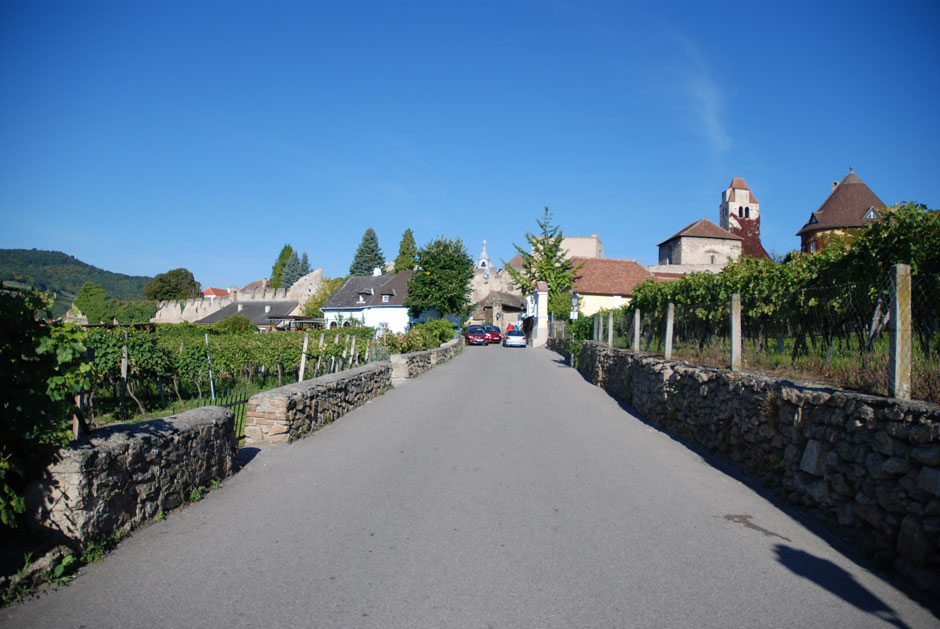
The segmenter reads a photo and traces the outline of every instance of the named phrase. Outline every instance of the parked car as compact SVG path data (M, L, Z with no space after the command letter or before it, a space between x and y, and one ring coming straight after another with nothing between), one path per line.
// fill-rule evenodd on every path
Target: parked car
M525 348L527 344L527 339L525 333L520 329L515 329L507 332L503 337L502 344L505 347L521 347Z
M487 338L487 344L496 343L501 343L502 337L500 331L496 326L490 325L485 325L481 326L484 330Z
M467 345L487 345L488 343L486 332L482 326L478 325L470 325L464 332L465 341Z

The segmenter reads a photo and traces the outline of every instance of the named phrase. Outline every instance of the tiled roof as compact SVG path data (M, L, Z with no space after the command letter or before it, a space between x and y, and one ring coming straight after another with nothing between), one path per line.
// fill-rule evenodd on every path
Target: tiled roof
M731 183L729 187L736 190L746 190L750 193L749 196L750 202L755 203L759 203L752 191L750 189L744 178L738 177L733 177Z
M245 292L249 292L264 289L268 287L268 279L262 279L260 280L256 280L248 284L240 289L240 291Z
M812 213L810 218L807 222L796 234L800 235L806 232L851 227L859 227L869 224L873 220L863 218L871 207L879 211L887 207L854 172L850 172L835 188L819 209Z
M680 237L691 237L710 238L730 240L743 240L742 238L719 226L706 218L703 218L687 226L669 238L657 245L657 247Z
M680 279L685 275L681 273L657 272L653 272L653 275L656 281L661 283Z
M491 305L498 301L505 307L521 309L524 303L523 297L510 293L499 291L492 291L478 303L485 305Z
M210 295L219 297L226 296L230 293L227 289L215 288L211 287L204 290L203 293L206 296L210 296Z
M574 292L607 295L632 295L634 287L652 274L636 261L605 258L573 258L576 267L583 262L584 266L575 274Z
M393 275L367 276L352 276L338 289L331 294L321 306L321 310L330 309L350 309L370 307L383 307L402 306L408 294L406 287L413 271L404 271ZM382 300L382 295L389 295L387 303ZM360 302L360 294L364 300Z
M202 319L195 322L199 324L212 324L237 315L248 317L254 325L269 324L272 317L287 317L298 305L298 301L272 301L270 302L238 302L230 304ZM264 311L267 306L268 312Z
M510 266L517 270L523 268L523 258L521 254L517 253L510 259L506 266Z

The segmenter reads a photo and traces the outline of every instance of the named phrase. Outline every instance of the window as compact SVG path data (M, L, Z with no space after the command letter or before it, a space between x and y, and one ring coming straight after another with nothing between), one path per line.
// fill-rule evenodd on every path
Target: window
M387 303L389 302L389 298L390 296L386 294L383 294L382 297L382 301L383 303Z
M809 243L809 252L811 253L815 253L817 249L817 244L815 240Z
M361 293L358 296L358 303L364 303L365 299L365 295Z
M867 219L872 220L876 220L879 218L877 213L873 206L872 205L867 213L864 218Z
M745 207L744 213L744 217L747 218L749 218L749 207Z
M715 264L715 257L716 256L712 255L710 257L711 262L709 263L714 264Z
M744 216L744 212L743 207L739 206L738 210L738 214L740 218L743 218Z

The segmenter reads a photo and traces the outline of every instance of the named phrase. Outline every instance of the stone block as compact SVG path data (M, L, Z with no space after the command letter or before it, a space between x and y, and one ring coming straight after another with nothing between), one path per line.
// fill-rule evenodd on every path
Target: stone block
M889 457L894 456L902 456L907 454L908 448L904 443L888 435L887 432L877 432L874 436L872 443L872 449L876 452Z
M923 490L935 496L940 496L940 469L932 467L922 467L918 480L918 487Z
M799 465L799 469L815 476L823 476L825 469L825 460L828 453L821 442L815 440L810 440L806 445Z
M903 518L898 534L897 551L902 558L919 568L926 566L928 557L936 551L936 546L931 541L924 529L922 519L910 515Z
M928 466L935 467L940 466L940 444L932 444L918 446L913 448L910 453L910 458L917 463Z

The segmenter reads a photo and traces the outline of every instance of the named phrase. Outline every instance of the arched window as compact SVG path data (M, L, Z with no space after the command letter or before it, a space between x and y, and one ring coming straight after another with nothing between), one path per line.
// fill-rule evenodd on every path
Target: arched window
M710 256L711 261L710 263L714 265L715 263L715 256L713 255Z
M738 213L740 215L738 216L743 218L744 214L744 212L743 208L739 206Z
M744 216L745 218L749 218L749 207L745 207L745 212Z

